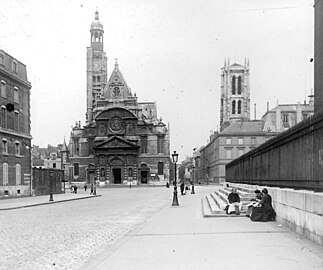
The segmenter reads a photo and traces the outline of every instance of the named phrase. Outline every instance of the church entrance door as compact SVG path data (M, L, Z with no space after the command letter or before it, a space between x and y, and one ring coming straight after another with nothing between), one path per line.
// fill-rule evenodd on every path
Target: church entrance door
M121 168L113 168L112 170L113 172L114 184L121 184Z

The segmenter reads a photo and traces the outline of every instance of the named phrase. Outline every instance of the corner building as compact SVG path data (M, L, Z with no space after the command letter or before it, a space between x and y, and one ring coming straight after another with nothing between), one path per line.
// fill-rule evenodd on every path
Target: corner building
M0 105L1 109L0 116L0 198L22 196L27 196L31 194L31 155L30 112L30 95L31 85L27 78L27 70L25 65L4 51L0 49Z
M87 48L87 102L86 125L82 127L80 122L76 123L72 130L68 150L70 163L68 173L69 181L91 183L100 181L106 184L163 184L169 180L170 157L169 144L169 129L157 115L157 107L155 102L138 102L137 96L131 92L119 68L117 60L109 79L107 79L107 58L103 48L103 39L104 33L103 26L99 19L99 15L96 11L94 20L91 25L91 46Z

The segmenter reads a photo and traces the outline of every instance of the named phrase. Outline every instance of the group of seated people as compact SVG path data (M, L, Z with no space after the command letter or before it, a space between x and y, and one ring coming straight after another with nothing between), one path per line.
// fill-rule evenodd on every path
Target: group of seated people
M265 188L261 191L257 189L255 192L256 195L254 199L253 198L249 204L248 203L246 215L253 221L264 221L262 222L270 221L275 221L276 214L272 206L272 197L268 194L268 190ZM225 209L227 214L234 214L238 215L241 213L242 203L239 195L236 188L232 188L232 192L228 196L228 204Z

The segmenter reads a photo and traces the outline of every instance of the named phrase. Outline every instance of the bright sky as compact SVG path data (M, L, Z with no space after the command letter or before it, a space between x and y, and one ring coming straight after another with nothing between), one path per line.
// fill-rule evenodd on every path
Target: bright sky
M313 31L314 15L313 0L135 0L103 0L93 1L69 0L0 0L0 48L27 65L28 78L32 85L31 94L31 111L33 144L45 147L49 144L56 145L63 142L65 136L68 142L72 125L79 120L85 125L86 99L86 47L90 46L90 27L97 6L100 19L104 26L104 48L108 57L108 72L110 76L116 58L129 87L136 93L140 101L157 101L158 116L163 118L163 122L170 124L171 150L179 152L179 161L192 154L192 149L206 144L211 130L216 130L219 124L220 100L220 70L224 63L224 59L230 58L231 65L235 62L243 65L245 57L250 59L251 115L254 120L254 103L258 104L256 114L259 119L266 111L268 100L271 109L277 104L303 102L313 86L313 72L314 66L310 59L314 57L314 38Z

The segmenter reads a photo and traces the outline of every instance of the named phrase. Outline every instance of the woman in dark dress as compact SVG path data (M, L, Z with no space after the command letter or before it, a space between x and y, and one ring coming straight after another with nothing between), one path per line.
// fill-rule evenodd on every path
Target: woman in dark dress
M260 202L259 203L260 206L258 207L254 207L250 218L253 221L264 221L262 222L270 221L274 221L276 216L276 214L272 206L272 199L270 195L269 196L268 191L267 189L263 189L262 192L262 198Z

